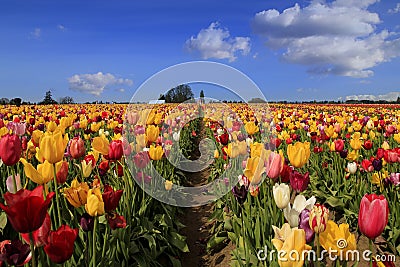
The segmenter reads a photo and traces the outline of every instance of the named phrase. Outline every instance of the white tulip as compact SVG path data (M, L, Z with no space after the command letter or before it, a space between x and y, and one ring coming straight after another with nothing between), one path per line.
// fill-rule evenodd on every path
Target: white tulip
M279 209L283 209L288 206L288 205L290 198L290 189L288 185L284 183L280 184L275 184L273 188L273 193L274 199L276 204Z
M354 162L349 162L347 166L347 168L349 172L349 173L354 174L357 170L357 164Z

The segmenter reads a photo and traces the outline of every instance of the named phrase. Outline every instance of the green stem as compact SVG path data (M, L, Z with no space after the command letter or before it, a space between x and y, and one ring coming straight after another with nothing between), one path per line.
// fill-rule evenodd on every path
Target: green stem
M15 171L14 166L11 166L13 179L13 183L15 192L13 193L15 193L19 190L17 190L16 175Z
M59 197L58 190L57 181L57 177L56 164L53 164L54 175L53 177L54 185L54 189L56 197L56 206L58 218L58 224L56 228L60 227L62 225L60 209Z
M101 258L103 259L105 255L105 251L107 240L108 242L109 227L108 225L106 228L106 232L105 232L103 245L102 252L102 256Z
M371 252L372 254L372 241L373 240L369 239L369 249ZM369 266L372 267L373 265L372 261L372 257L370 258L370 262Z
M245 265L246 267L248 263L247 258L248 258L247 255L246 244L246 240L245 236L246 237L244 221L244 208L242 204L241 208L242 222L242 234L243 242L243 246L245 257Z
M92 252L93 250L92 257L92 261L93 267L97 266L96 265L96 238L97 222L97 217L94 217L94 225L93 230L92 247Z
M35 249L34 245L34 241L33 234L32 232L29 232L30 241L30 245L31 255L32 255L31 257L32 267L36 267L36 260L35 253L34 249Z
M317 245L317 254L318 260L317 258L316 266L319 267L320 265L320 260L323 260L319 258L321 257L321 254L320 249L319 234L317 233L315 233L315 238Z

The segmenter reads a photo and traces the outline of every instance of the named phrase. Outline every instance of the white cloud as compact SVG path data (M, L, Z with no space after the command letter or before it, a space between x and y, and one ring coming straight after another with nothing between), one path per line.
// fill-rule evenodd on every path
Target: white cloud
M125 85L130 87L133 83L132 80L120 78L118 78L113 75L109 73L102 74L104 73L100 72L94 74L76 74L68 78L69 86L71 90L87 93L98 96L105 90L103 89L111 88L115 86ZM122 88L119 88L120 92Z
M265 10L256 14L253 21L253 27L255 32L267 38L266 45L271 48L284 50L282 57L287 62L305 65L311 73L322 74L331 74L354 77L368 77L373 75L371 68L384 62L390 61L392 58L400 56L400 39L392 38L395 34L384 30L378 33L375 26L381 22L378 14L370 12L367 8L378 0L337 0L331 3L313 1L307 6L302 8L297 4L281 12L274 9Z
M58 24L57 27L57 29L61 31L65 31L66 29L66 27L64 25L60 24Z
M34 39L40 39L42 32L40 28L36 28L31 32L30 33L30 37Z
M220 59L227 59L231 62L237 59L236 53L239 52L243 55L247 55L250 51L250 37L231 37L229 32L227 29L221 28L218 22L212 22L209 27L205 29L201 29L197 36L193 36L186 41L186 48L190 51L194 51L199 52L203 59L215 58Z
M399 13L400 11L400 3L397 3L395 7L393 9L389 9L388 12L388 13L392 14Z
M346 96L346 100L370 100L374 101L381 100L392 101L396 101L399 96L400 98L400 92L390 92L390 93L379 95L366 94L362 95L352 95Z

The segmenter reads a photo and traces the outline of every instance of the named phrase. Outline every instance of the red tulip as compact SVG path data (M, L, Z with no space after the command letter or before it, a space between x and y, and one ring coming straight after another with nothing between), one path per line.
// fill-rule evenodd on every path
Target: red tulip
M109 151L108 158L111 160L120 160L123 154L123 145L121 140L113 140L109 145Z
M273 179L277 178L280 174L283 168L283 163L281 155L277 153L271 152L271 154L270 154L267 162L266 163L266 170L267 176Z
M104 175L108 172L109 168L109 161L107 160L103 160L105 161L100 162L99 167L99 173L101 176Z
M54 196L55 192L50 192L47 196L46 200L44 200L43 195L43 186L38 186L32 191L24 189L19 190L17 193L13 194L8 192L4 194L4 198L7 204L7 205L0 203L0 208L6 212L8 219L15 230L20 233L27 233L32 232L36 230L41 227L46 216L48 207L49 207L51 201Z
M133 158L134 163L137 168L141 169L146 167L150 161L150 159L148 153L149 152L140 151L142 152L137 153Z
M74 249L74 242L77 237L78 233L78 229L73 229L66 225L62 225L55 231L51 231L48 241L44 248L45 252L54 263L62 263L70 259L73 253Z
M398 153L394 150L390 149L392 150L385 150L384 153L384 158L386 162L391 163L396 163L398 160Z
M57 180L57 184L64 184L66 181L68 174L68 165L69 165L67 161L63 161L61 167L57 173L56 176Z
M307 187L310 181L309 174L308 172L303 175L300 173L296 171L293 171L290 176L290 184L293 189L294 190L299 193L300 192L302 192L307 189Z
M373 147L373 142L370 140L366 140L363 145L364 149L369 150Z
M343 151L344 147L345 143L344 145L344 140L340 139L338 139L334 141L335 149L335 151L339 152Z
M125 228L127 224L126 225L126 221L124 217L125 216L120 215L115 212L111 212L111 213L106 214L106 217L111 229L113 230L119 228Z
M285 183L290 181L290 177L293 171L292 167L286 164L285 163L280 174L281 176L281 182L285 182Z
M389 212L388 203L386 199L383 195L379 195L371 194L370 195L366 194L361 200L359 212L358 223L360 231L366 236L371 239L374 239L380 235L383 231L388 222L388 218Z
M84 156L86 151L85 150L85 144L82 138L80 137L74 137L70 142L70 144L69 151L72 158L76 159L80 158Z
M385 150L382 148L378 148L377 151L377 157L378 159L382 159L384 156Z
M368 160L369 159L364 159L363 161L362 159L362 164L361 164L364 170L368 172L372 172L374 169L373 164L372 166L372 161Z
M225 134L221 134L219 137L219 140L222 145L227 145L229 140L229 135L227 133L223 133Z
M110 186L106 184L105 186L104 184L104 192L102 195L103 200L104 204L104 208L106 212L110 212L116 210L117 207L123 192L123 190L120 190L114 191L114 189Z
M13 165L19 161L22 150L22 145L20 140L18 136L14 134L10 135L11 134L7 134L1 138L0 141L0 157L5 165L9 166Z
M92 163L92 167L94 167L96 164L96 160L94 156L92 155L86 155L84 158L84 159L86 162L86 164L89 164L90 162Z
M47 243L48 237L50 233L51 227L51 220L49 214L47 213L44 221L41 227L33 232L33 236L34 242L35 247L39 247L43 246ZM24 240L25 242L29 244L30 240L29 233L25 233L21 234L21 236Z
M28 263L31 259L31 252L29 244L25 244L21 242L23 241L17 240L12 241L6 240L0 243L1 252L1 256L0 263L2 263L1 260L6 261L8 265L13 266L23 266L23 265Z

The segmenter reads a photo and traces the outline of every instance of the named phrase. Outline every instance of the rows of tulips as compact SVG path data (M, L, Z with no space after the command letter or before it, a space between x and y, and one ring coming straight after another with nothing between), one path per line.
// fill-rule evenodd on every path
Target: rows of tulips
M164 150L159 151L157 143L158 129L155 124L144 124L136 129L144 132L146 144L128 142L123 137L123 124L125 117L126 105L67 105L63 106L0 106L0 173L2 177L0 204L1 211L0 218L1 237L0 250L0 266L21 266L25 264L32 266L54 266L58 264L65 266L180 266L179 254L188 251L185 239L179 232L182 225L175 219L180 211L176 208L159 202L144 193L134 180L147 182L152 180L150 173L146 173L144 167L152 161L161 163ZM179 176L172 165L167 170L173 182L179 183L183 176ZM126 159L139 150L144 152L135 154L135 168L127 168ZM166 166L157 166L159 172Z
M238 178L238 185L227 195L216 203L211 220L215 222L211 231L213 235L208 244L209 250L230 239L237 247L232 253L232 265L237 266L318 266L322 265L345 266L356 266L360 264L349 257L338 257L356 249L370 249L374 254L390 260L385 262L372 257L370 264L374 266L395 266L393 255L400 255L400 212L399 195L400 139L399 106L357 106L271 105L269 115L265 106L254 105L250 108L233 106L232 111L240 114L242 122L207 122L210 129L208 135L215 138L217 146L211 180L220 175L224 168L229 168L230 161L242 153L231 153L231 147L247 147L248 157L242 161L242 173ZM292 256L301 255L312 249L319 258L322 249L333 252L319 260ZM361 246L362 235L369 239L369 246ZM258 114L255 119L247 113ZM264 131L271 131L267 136Z
M210 169L210 181L225 175L224 181L234 180L235 185L230 193L215 202L213 215L209 218L214 222L208 244L209 249L230 240L237 246L232 252L232 264L236 266L294 266L332 264L339 266L356 263L342 259L331 262L325 257L321 262L291 258L289 252L278 258L276 253L262 261L259 256L260 249L302 253L311 249L317 251L334 249L338 255L359 248L361 234L370 240L369 244L374 253L397 255L400 251L399 163L400 159L400 108L395 106L329 106L307 105L213 105L206 107L189 104L177 105L88 105L2 107L0 111L0 157L2 161L1 172L4 182L0 187L2 195L0 222L3 240L0 247L0 260L7 265L22 265L28 262L32 265L49 266L60 263L72 266L102 266L106 264L118 266L180 266L179 254L188 250L184 237L178 233L182 226L177 219L180 209L159 202L146 193L153 191L167 198L174 187L185 183L185 174L176 167L182 158L176 149L180 150L185 158L193 159L196 141L200 134L200 129L205 129L205 135L215 141L214 161ZM389 262L370 261L375 266L394 266ZM344 240L345 246L339 245L338 240ZM163 179L154 179L159 174Z

